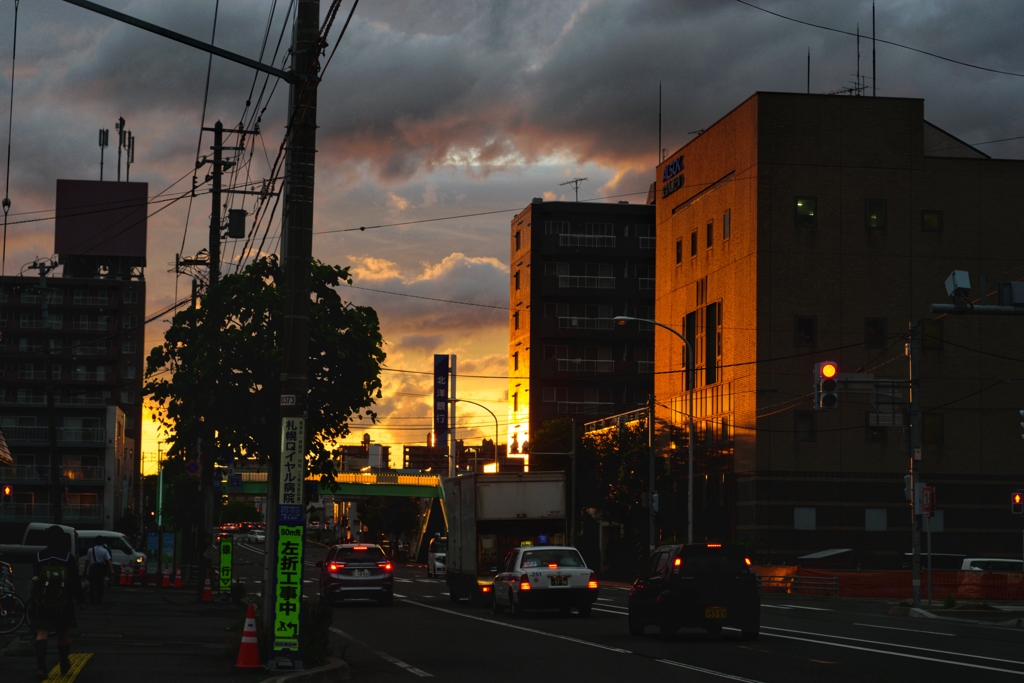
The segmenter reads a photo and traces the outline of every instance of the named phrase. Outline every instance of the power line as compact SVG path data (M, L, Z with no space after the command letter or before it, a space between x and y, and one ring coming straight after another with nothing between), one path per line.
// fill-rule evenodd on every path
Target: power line
M436 298L422 296L383 290L362 287L353 285L349 285L351 288L360 290L387 294L424 300L463 305L489 308L508 311L508 307L490 305L461 301Z
M879 38L872 38L877 42L919 53L952 63L988 72L1024 78L1024 73L1011 72L982 66L943 56L935 53ZM735 0L741 4L774 16L796 23L857 38L858 34L798 19L772 11L743 0Z

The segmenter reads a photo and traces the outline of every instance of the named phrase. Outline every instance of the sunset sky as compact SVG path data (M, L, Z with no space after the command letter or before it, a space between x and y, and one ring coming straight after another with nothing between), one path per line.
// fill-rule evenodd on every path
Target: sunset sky
M459 397L485 403L498 414L505 441L509 220L534 197L572 199L571 189L559 184L581 176L580 200L644 201L658 156L658 82L663 84L663 147L674 151L757 90L806 91L807 51L811 51L811 92L828 92L851 86L858 68L856 38L776 17L736 0L471 1L363 0L324 77L319 96L314 255L325 262L352 267L356 287L342 293L355 304L373 306L380 314L387 355L380 425L353 424L351 442L366 433L400 453L402 443L424 443L429 427L429 374L433 353L458 353L460 378ZM176 197L189 189L203 114L208 54L55 0L26 0L20 3L14 88L6 274L17 274L28 261L51 254L55 187L57 178L99 179L98 129L107 128L116 146L115 121L122 115L137 141L131 180L148 182L150 196ZM882 0L877 3L877 37L1011 75L980 70L887 44L877 45L878 96L924 98L927 119L995 157L1024 157L1024 127L1018 111L1024 98L1024 4L1016 2L957 3L928 0ZM265 34L269 36L262 61L269 62L284 23L289 0L233 0L193 2L101 0L107 6L208 42L217 10L215 45L258 59ZM189 294L190 280L173 274L174 254L192 255L206 245L210 203L204 195L171 203L148 221L147 311L154 312ZM871 2L759 0L752 4L811 23L871 36ZM204 124L238 125L254 82L252 70L214 57ZM280 84L261 118L262 136L247 167L249 180L259 185L282 142L286 87ZM6 133L11 80L14 3L0 2L0 131ZM464 403L459 433L474 442L494 434L492 417ZM871 86L871 42L862 37L860 70ZM146 348L159 344L167 324L158 319L147 327ZM328 41L332 50L353 0L344 1ZM106 150L105 180L116 177L116 147ZM225 272L234 270L241 247L227 242ZM157 431L149 428L141 450L148 456L157 452ZM280 214L271 222L265 250L276 250ZM375 292L366 289L477 304L469 306ZM276 63L280 65L291 34L287 30ZM199 153L208 155L212 137L205 135ZM265 80L255 79L254 104ZM347 232L356 227L406 224Z

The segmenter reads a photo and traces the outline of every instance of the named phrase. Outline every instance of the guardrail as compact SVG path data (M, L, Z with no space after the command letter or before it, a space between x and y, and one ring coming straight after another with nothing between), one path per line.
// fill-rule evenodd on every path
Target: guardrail
M819 594L823 592L834 597L839 597L839 577L829 577L785 576L757 575L759 586L763 591L792 593L810 593Z

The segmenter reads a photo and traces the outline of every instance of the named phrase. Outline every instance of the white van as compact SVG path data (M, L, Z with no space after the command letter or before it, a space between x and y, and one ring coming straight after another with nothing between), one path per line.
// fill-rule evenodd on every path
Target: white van
M444 577L446 569L447 537L443 537L438 534L431 539L428 547L427 562L427 577Z
M988 558L967 558L963 560L961 571L989 571L1012 572L1019 572L1024 571L1024 560L1020 559Z
M120 532L101 530L80 530L78 534L78 538L80 570L84 571L86 554L90 548L97 544L104 545L109 549L114 567L114 577L116 580L121 565L127 565L137 573L138 567L144 565L147 559L146 555L134 549L126 536Z

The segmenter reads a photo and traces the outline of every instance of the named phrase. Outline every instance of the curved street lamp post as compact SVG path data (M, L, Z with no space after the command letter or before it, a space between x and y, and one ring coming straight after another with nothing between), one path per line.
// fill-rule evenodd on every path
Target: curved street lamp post
M693 498L694 452L695 440L694 425L693 384L688 387L689 419L688 450L688 484L687 507L688 516L687 543L693 543ZM684 383L687 383L687 375L693 367L694 359L692 347L683 335L678 331L669 326L653 320L626 316L617 316L612 320L621 325L629 321L633 321L649 323L662 328L672 333L682 341L687 353L686 368L684 372ZM653 494L654 486L652 478L651 488ZM653 409L651 415L653 431Z
M455 403L460 402L472 404L484 409L491 415L495 422L494 460L495 469L495 473L498 473L499 469L498 447L499 425L496 415L487 407L479 403L470 400L454 398L455 399L448 399L448 403ZM474 453L474 474L477 470L478 451Z

